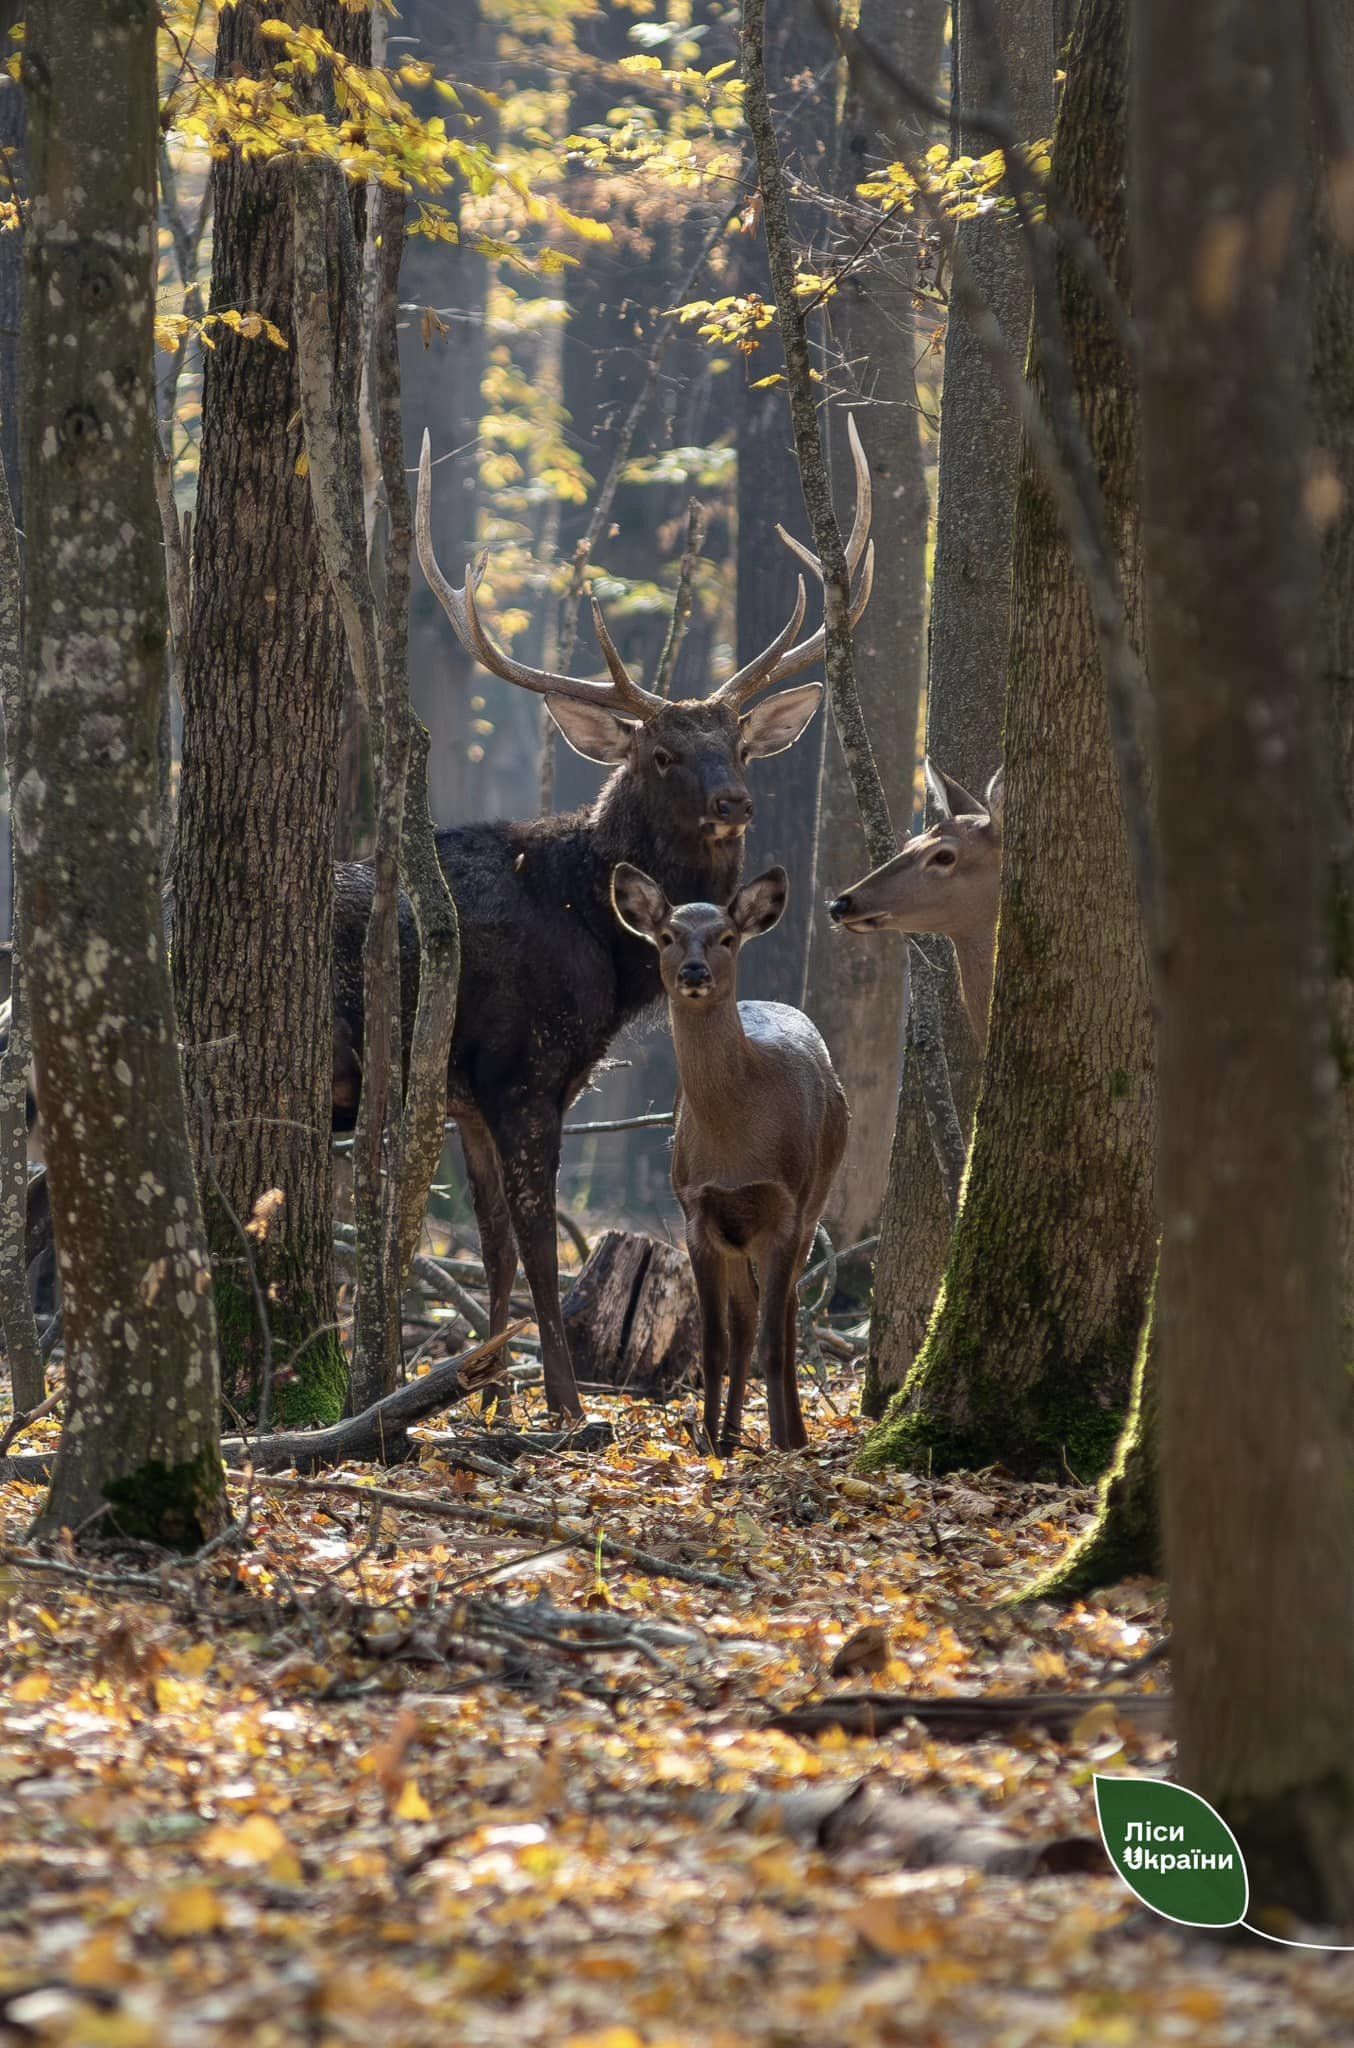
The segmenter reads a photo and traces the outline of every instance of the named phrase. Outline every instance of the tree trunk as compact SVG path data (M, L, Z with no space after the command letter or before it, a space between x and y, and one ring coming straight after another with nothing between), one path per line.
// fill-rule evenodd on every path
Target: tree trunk
M1333 177L1349 175L1349 139L1330 132L1330 120L1319 113L1313 123L1316 180L1312 282L1312 410L1317 459L1312 476L1338 488L1339 497L1317 515L1324 528L1317 620L1317 652L1325 687L1335 774L1335 837L1332 882L1331 927L1335 1048L1337 1064L1338 1254L1342 1279L1342 1340L1346 1362L1354 1362L1354 238ZM1354 15L1345 7L1327 9L1333 93L1349 108L1354 87Z
M764 390L743 390L737 416L737 664L748 662L783 628L793 609L800 567L773 532L777 521L804 539L804 506L790 406L784 384ZM740 988L747 997L799 1005L804 1002L816 879L817 802L830 717L826 702L799 744L759 765L755 814L749 835L746 872L753 875L775 861L786 866L793 880L789 900L774 946L751 950L742 967ZM808 6L773 5L765 34L765 62L781 157L785 167L815 184L825 185L833 114L831 51ZM773 297L761 227L741 245L737 290ZM748 381L785 372L779 327L772 327L746 371ZM812 225L800 211L793 218L797 244L807 263ZM816 585L809 591L810 624L823 597Z
M926 709L926 752L967 788L981 791L999 764L1010 630L1012 515L1020 447L1019 426L1003 399L979 339L957 307L951 306L946 336ZM925 1339L950 1240L950 1217L914 1074L906 1074L898 1105L877 1262L869 1355L861 1405L876 1417L904 1381ZM1051 0L997 0L992 11L1010 76L1016 132L1031 140L1050 134L1053 122L1059 7ZM1017 227L1007 216L961 221L956 238L1009 343L1021 347L1029 326L1030 274ZM971 1127L981 1059L951 970L944 999L944 1035L955 1101L966 1135ZM956 0L953 95L960 108L986 106L992 98L990 71L973 0ZM962 152L981 156L991 145L982 135L965 129L952 138Z
M195 1548L224 1521L215 1333L203 1228L193 1173L161 921L156 742L164 689L167 606L152 462L156 430L152 343L157 121L155 12L105 0L74 10L60 0L31 0L23 61L32 130L34 203L26 234L23 445L29 562L29 676L16 789L16 827L26 867L23 940L64 1296L68 1407L49 1495L36 1527L48 1535L107 1515L118 1530L179 1548Z
M401 374L404 391L406 465L414 471L424 430L432 432L434 457L439 461L432 513L434 550L456 582L475 554L483 379L488 358L489 262L467 240L457 246L415 235L406 245L402 294L411 311L401 330ZM436 599L421 578L415 578L410 611L410 680L415 708L430 734L429 794L433 818L443 825L483 816L482 778L470 773L471 697L509 690L488 680L450 632ZM418 39L417 55L459 83L488 87L492 38L476 0L461 0L450 9L443 0L415 0L401 11L400 31ZM466 103L485 124L496 118L471 94ZM426 306L439 315L425 326L420 314ZM442 110L429 93L429 112Z
M273 1414L290 1423L334 1420L342 1410L347 1373L333 1325L331 1097L332 862L343 677L342 633L318 545L307 479L294 473L300 450L296 353L223 331L206 360L191 625L183 676L184 732L177 853L174 966L193 1131L206 1203L221 1339L224 1392L247 1415L257 1405L263 1348L240 1235L260 1197L278 1188L285 1199L255 1253L267 1293L277 1369ZM284 164L245 164L235 151L215 162L212 304L260 312L292 332L291 173ZM275 47L257 33L272 1L242 0L218 19L218 67L270 75ZM371 22L332 0L313 0L313 19L336 46L361 59Z
M1134 246L1144 330L1144 524L1152 680L1157 710L1164 955L1160 980L1161 1262L1157 1299L1162 1381L1162 1504L1172 1601L1172 1655L1180 1780L1212 1802L1235 1829L1250 1871L1252 1914L1274 1904L1322 1922L1354 1919L1354 1761L1349 1704L1354 1691L1354 1528L1347 1421L1349 1388L1341 1362L1325 902L1330 812L1321 697L1314 671L1315 564L1304 427L1303 40L1283 11L1256 0L1220 12L1144 0L1137 80ZM1275 858L1274 819L1282 819L1282 858Z
M989 1042L966 1187L939 1303L924 1349L864 1456L869 1465L922 1463L928 1470L981 1465L997 1458L1023 1474L1071 1469L1081 1480L1097 1476L1110 1461L1127 1404L1153 1259L1154 1096L1150 992L1091 603L1030 448L1024 448L1016 501L1008 689L1001 933ZM1125 0L1083 0L1068 59L1068 82L1055 136L1053 174L1070 210L1092 233L1116 292L1127 300L1128 270L1123 188L1126 135ZM1071 370L1133 619L1138 588L1136 407L1131 370L1098 295L1077 260L1060 262L1059 305ZM1043 397L1045 370L1036 350L1035 387Z
M877 560L886 567L854 635L858 689L893 818L900 832L911 816L921 684L925 664L926 546L930 516L914 370L920 346L913 317L913 283L906 254L892 266L862 270L830 304L834 376L864 402L857 419L871 464L875 509L872 530ZM820 793L816 884L812 906L807 1006L824 1035L853 1112L847 1154L825 1211L824 1224L838 1246L859 1241L879 1226L900 1077L905 993L902 939L890 935L863 943L833 932L822 910L828 896L870 867L849 774L835 732L826 735ZM944 0L923 0L910 10L896 12L866 1L860 29L929 87L938 74L945 24ZM838 183L849 195L878 154L876 126L855 94L848 98L838 146ZM851 402L837 408L831 434L832 465L846 493L850 468L841 413Z

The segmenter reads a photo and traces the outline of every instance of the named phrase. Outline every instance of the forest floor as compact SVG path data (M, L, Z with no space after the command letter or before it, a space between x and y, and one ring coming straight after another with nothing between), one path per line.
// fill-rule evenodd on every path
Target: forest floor
M996 1603L1056 1556L1092 1505L1085 1488L1028 1487L992 1471L964 1480L863 1482L850 1470L859 1430L808 1389L812 1446L806 1457L697 1458L680 1410L595 1400L616 1422L617 1446L593 1455L528 1455L504 1476L466 1469L448 1443L425 1443L420 1464L325 1476L424 1498L407 1509L328 1492L255 1491L247 1544L186 1568L124 1550L91 1558L21 1549L37 1490L12 1483L1 1492L0 2038L106 2048L239 2043L544 2044L551 2048L850 2048L850 2043L989 2044L1331 2043L1354 2030L1354 1959L1203 1939L1150 1916L1108 1871L1094 1843L1092 1772L1167 1769L1171 1750L1100 1704L1054 1739L1026 1728L958 1743L907 1725L874 1739L835 1730L804 1740L769 1724L774 1714L840 1693L1079 1692L1165 1688L1164 1663L1130 1667L1162 1638L1158 1589L1130 1584L1097 1605L1005 1611ZM557 1543L459 1511L555 1518ZM655 1553L665 1572L617 1557L615 1541ZM764 1443L764 1409L752 1404L747 1434Z

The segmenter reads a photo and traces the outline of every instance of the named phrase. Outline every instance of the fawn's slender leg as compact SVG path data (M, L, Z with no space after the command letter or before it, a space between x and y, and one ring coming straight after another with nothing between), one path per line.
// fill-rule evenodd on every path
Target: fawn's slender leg
M726 1314L727 1277L724 1259L701 1243L694 1232L688 1232L688 1249L699 1303L701 1364L704 1392L704 1429L709 1448L713 1450L719 1433L721 1393L728 1353Z
M728 1297L729 1373L727 1397L718 1444L720 1454L727 1455L737 1449L740 1435L747 1372L757 1328L757 1291L750 1260L730 1261L730 1281Z
M789 1448L802 1448L809 1442L800 1404L797 1370L798 1331L798 1283L806 1266L814 1238L811 1233L800 1245L794 1265L786 1303L785 1344L785 1409Z
M457 1112L457 1122L478 1229L490 1300L490 1335L496 1335L506 1327L509 1318L511 1290L516 1271L517 1255L497 1148L484 1122L476 1115Z
M761 1276L761 1304L758 1349L767 1385L770 1430L773 1446L779 1449L801 1448L804 1437L802 1418L798 1419L799 1439L793 1438L787 1400L787 1386L792 1384L793 1353L786 1357L787 1297L792 1296L796 1272L796 1243L777 1242L763 1260Z

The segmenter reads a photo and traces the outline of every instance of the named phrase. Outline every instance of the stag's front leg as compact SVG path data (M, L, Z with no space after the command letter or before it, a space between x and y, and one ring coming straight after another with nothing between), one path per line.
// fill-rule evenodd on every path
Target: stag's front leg
M475 1211L490 1302L490 1335L497 1335L508 1325L511 1291L516 1270L517 1254L497 1146L483 1120L472 1113L457 1112L457 1124Z
M501 1163L507 1204L532 1299L540 1335L546 1399L551 1413L579 1419L583 1414L568 1347L559 1296L556 1196L562 1117L554 1105L531 1102L503 1109L490 1123Z

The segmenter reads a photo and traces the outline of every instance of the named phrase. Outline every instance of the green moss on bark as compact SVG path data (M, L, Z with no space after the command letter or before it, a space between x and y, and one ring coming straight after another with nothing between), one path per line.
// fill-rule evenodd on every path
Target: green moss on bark
M333 1314L318 1304L307 1314L294 1293L268 1305L274 1367L268 1419L272 1427L292 1429L328 1425L342 1418L347 1400L349 1370L336 1330L316 1334ZM252 1290L229 1270L216 1266L214 1289L220 1341L221 1380L227 1411L247 1422L257 1421L264 1356L262 1333Z
M112 1525L119 1534L187 1553L197 1550L221 1527L224 1516L225 1491L224 1470L219 1455L206 1448L195 1459L174 1466L154 1459L122 1477L108 1481L104 1488Z
M1111 1467L1101 1482L1095 1523L1056 1566L1015 1597L1010 1604L1042 1599L1064 1601L1082 1597L1131 1576L1158 1576L1162 1570L1160 1516L1157 1477L1157 1384L1154 1342L1154 1303L1150 1303L1135 1364L1133 1400Z

